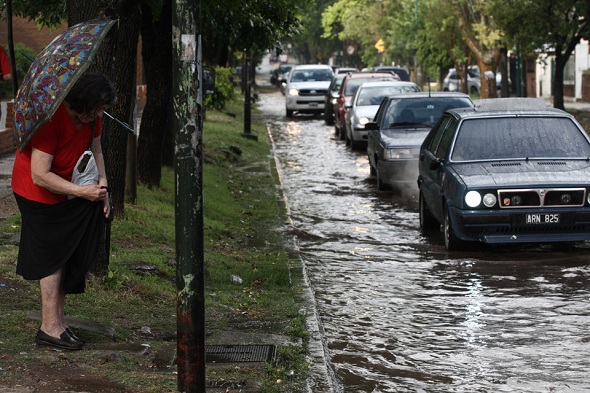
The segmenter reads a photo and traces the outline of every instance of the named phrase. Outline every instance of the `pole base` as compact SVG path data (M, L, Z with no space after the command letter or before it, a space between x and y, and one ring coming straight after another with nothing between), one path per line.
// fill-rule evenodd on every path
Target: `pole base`
M241 136L246 138L249 139L253 140L258 141L258 136L254 134L248 133L242 133Z

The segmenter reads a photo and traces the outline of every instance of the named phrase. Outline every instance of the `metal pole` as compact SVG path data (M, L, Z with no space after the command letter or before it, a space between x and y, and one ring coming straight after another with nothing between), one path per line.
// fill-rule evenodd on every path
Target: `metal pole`
M178 391L188 393L205 393L205 344L204 261L202 156L202 125L201 118L202 108L199 104L199 99L202 95L200 52L201 46L197 40L200 17L200 1L188 0L176 0L174 4L172 25L173 31L173 119L176 136L175 159L175 202L176 248L177 267L176 271L177 291L177 351Z
M251 59L249 55L247 50L244 51L245 61L245 75L246 75L244 109L244 133L247 135L251 133Z
M12 7L12 0L7 0L6 5L7 35L9 54L10 61L11 67L12 78L13 94L13 98L15 98L17 93L18 87L18 80L17 73L15 56L14 47L13 35L12 14L13 16ZM14 114L6 114L11 116Z
M521 47L517 46L516 70L516 96L518 97L522 97L522 91L521 93L522 88L521 75L521 57L520 48Z

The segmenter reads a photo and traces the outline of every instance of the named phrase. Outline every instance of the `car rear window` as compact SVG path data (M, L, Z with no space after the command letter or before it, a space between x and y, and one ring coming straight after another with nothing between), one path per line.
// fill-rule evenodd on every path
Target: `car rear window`
M493 118L467 119L462 122L455 141L451 158L454 161L517 159L566 158L585 158L590 157L590 144L582 132L573 121L567 118L517 117L510 117L506 118Z
M380 105L384 98L388 96L396 94L405 93L419 92L420 90L418 86L408 85L402 85L400 86L378 86L362 87L358 94L357 105L361 106Z
M393 77L377 77L373 78L367 77L369 78L356 78L348 80L345 86L344 95L347 96L353 96L356 92L360 85L366 82L392 81L398 80Z
M419 98L403 98L390 100L385 117L385 123L386 127L405 126L415 124L420 124L431 127L438 121L444 112L450 109L466 107L470 107L474 104L467 98L459 97L423 97Z

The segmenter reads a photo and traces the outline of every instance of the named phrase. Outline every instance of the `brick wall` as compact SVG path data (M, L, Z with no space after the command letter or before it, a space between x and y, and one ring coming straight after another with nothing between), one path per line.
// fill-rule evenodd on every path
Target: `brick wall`
M4 128L6 129L0 129L0 156L3 155L14 152L15 150L14 135L12 129Z

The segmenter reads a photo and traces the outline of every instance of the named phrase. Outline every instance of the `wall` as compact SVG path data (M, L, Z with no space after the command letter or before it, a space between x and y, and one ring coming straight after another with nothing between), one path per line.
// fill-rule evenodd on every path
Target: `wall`
M590 69L590 46L587 40L582 40L582 42L576 46L574 55L575 61L575 93L574 97L578 99L582 98L582 89L583 81L582 83L583 73L585 70Z
M590 73L587 73L582 75L582 99L585 101L590 102Z

